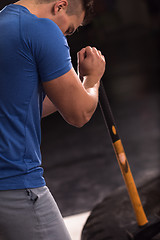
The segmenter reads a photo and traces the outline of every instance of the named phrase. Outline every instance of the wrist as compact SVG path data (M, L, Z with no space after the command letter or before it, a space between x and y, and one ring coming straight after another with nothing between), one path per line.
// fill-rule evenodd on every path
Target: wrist
M83 85L85 89L94 88L99 88L100 83L100 79L96 78L98 77L90 76L86 76L84 77L83 78Z

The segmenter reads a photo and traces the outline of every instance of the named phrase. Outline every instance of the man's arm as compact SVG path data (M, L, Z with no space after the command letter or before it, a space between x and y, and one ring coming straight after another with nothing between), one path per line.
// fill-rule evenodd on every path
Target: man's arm
M46 96L43 102L43 105L42 118L47 116L57 111L57 108L55 106L47 96Z
M79 68L80 76L85 78L82 83L73 68L69 72L58 78L47 82L43 83L44 90L49 98L66 121L70 124L77 127L81 127L82 126L89 121L93 114L97 106L98 102L98 96L99 82L105 70L105 60L101 53L94 48L89 47L82 49L79 53Z

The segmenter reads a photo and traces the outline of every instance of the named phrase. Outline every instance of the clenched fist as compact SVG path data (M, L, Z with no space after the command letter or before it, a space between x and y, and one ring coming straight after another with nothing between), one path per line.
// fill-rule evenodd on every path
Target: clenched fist
M89 77L89 78L92 83L91 85L93 85L97 83L102 77L105 71L105 66L106 64L104 56L101 53L101 52L94 47L93 48L89 46L85 48L84 48L79 52L78 53L78 67L79 75L81 78L85 77Z

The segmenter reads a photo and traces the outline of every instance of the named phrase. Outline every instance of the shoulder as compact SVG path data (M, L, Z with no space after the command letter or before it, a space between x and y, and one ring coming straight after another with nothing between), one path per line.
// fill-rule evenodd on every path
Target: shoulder
M31 49L35 49L35 48L39 49L39 51L43 48L44 50L50 48L60 48L66 47L65 48L69 49L68 43L65 37L60 29L56 23L49 19L45 18L39 18L34 15L30 15L32 16L27 16L27 18L23 19L21 26L21 37L22 41L26 43Z
M62 32L56 23L49 19L45 18L36 18L34 23L34 27L36 27L39 33L40 29L41 30L49 34L51 33L55 33L62 37L63 37L63 33Z
M23 31L36 36L41 36L45 34L50 35L48 36L55 34L53 35L58 35L58 36L63 38L63 34L58 25L51 20L47 18L39 18L34 15L30 14L30 15L20 17L22 18L22 25Z
M40 18L34 17L33 19L28 21L22 26L22 30L21 32L23 36L21 37L23 38L34 45L35 46L39 46L37 47L43 46L43 48L46 48L51 47L49 46L60 47L64 46L68 48L69 48L68 43L66 38L56 23L55 24L52 20L45 18Z

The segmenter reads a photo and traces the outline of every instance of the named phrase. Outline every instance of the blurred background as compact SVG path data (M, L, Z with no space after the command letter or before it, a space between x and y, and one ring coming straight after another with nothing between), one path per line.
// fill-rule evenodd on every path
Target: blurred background
M88 25L80 28L74 35L68 38L73 64L76 70L77 64L77 52L82 48L88 45L96 47L101 50L107 61L107 68L103 80L119 133L121 138L137 185L160 174L160 97L159 93L160 63L160 0L95 0L95 15L92 22ZM90 122L80 129L72 127L66 123L58 113L42 119L42 142L41 147L46 181L48 186L53 194L64 217L86 212L91 211L93 207L105 197L110 195L119 187L124 185L117 161L112 146L111 141L102 116L99 106L96 111ZM6 5L16 1L0 0L0 10Z

